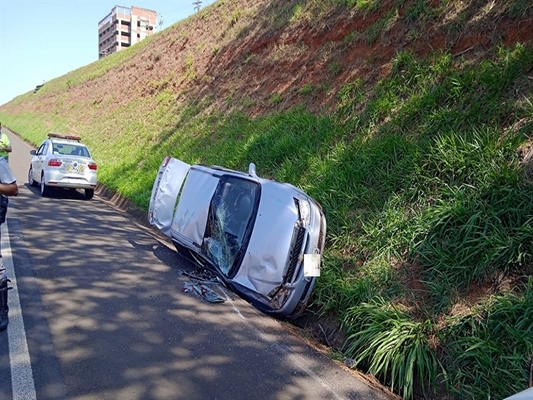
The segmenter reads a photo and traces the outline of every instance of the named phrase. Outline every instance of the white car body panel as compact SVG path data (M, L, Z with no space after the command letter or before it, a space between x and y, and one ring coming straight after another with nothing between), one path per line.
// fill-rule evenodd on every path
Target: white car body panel
M511 396L504 399L505 400L533 400L533 387L531 387L527 389Z
M167 157L163 161L159 169L152 191L149 207L148 217L150 224L154 225L165 235L170 236L170 232L176 201L183 182L190 168L190 165L171 157Z
M203 172L197 167L193 167L189 173L179 200L172 226L171 235L177 238L184 238L191 245L197 248L202 244L205 232L210 202L213 196L219 180L208 173Z
M267 183L262 183L262 198L248 247L243 262L249 268L240 268L233 280L242 285L262 293L268 293L281 284L284 271L280 271L278 266L287 264L287 257L289 253L293 230L286 229L295 225L298 219L298 212L293 201L293 191L288 189L283 195L286 201L281 201L279 190L269 193L272 186ZM269 205L262 199L270 199ZM273 241L265 238L275 238L275 246ZM272 204L272 198L277 200Z

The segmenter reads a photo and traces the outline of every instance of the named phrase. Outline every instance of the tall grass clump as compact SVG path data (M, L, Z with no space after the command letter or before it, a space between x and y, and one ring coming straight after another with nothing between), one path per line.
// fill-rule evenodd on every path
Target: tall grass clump
M347 336L343 351L347 357L353 358L355 366L361 367L366 371L379 378L393 390L401 394L403 399L408 400L414 398L415 388L422 388L425 394L432 394L436 391L437 377L443 373L443 369L429 341L434 334L433 326L429 320L418 322L413 320L408 313L380 298L375 298L372 302L362 304L349 310L344 320L344 326L347 331Z
M533 280L531 276L525 286L514 291L496 295L473 308L470 313L452 319L443 331L443 360L448 372L446 382L449 393L460 398L486 398L503 399L528 387L530 378L530 366L533 354Z
M422 217L428 229L411 248L411 256L420 260L425 266L427 275L432 279L460 288L467 288L473 281L481 284L491 280L495 272L510 273L517 269L530 267L533 260L533 232L530 227L533 220L533 193L531 184L522 181L520 171L517 165L516 149L521 137L503 137L495 130L449 135L438 138L428 154L425 166L434 172L431 179L436 197L432 205L425 210Z

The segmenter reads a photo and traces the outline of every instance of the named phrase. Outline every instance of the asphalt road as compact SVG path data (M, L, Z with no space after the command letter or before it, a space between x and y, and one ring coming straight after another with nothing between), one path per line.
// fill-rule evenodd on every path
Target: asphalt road
M0 399L126 399L229 399L391 399L384 392L374 389L351 372L333 362L290 333L282 323L263 314L219 285L211 286L227 300L223 303L210 303L192 292L183 290L191 280L182 271L194 272L194 267L180 259L172 246L97 195L91 201L85 200L81 191L59 191L49 198L41 197L37 188L30 188L27 183L30 147L8 132L14 149L9 161L19 183L19 196L11 199L7 222L2 227L2 252L14 289L9 292L10 322L7 330L0 333Z

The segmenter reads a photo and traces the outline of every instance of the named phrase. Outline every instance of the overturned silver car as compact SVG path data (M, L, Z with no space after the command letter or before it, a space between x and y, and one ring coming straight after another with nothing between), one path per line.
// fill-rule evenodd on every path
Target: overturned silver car
M256 175L254 164L250 164L248 174L216 166L190 165L171 157L166 157L162 163L153 187L148 214L149 222L171 238L177 250L200 265L214 272L223 284L262 311L275 316L293 318L297 316L305 309L320 270L320 265L326 234L326 221L322 209L318 203L301 190L291 185L261 178Z

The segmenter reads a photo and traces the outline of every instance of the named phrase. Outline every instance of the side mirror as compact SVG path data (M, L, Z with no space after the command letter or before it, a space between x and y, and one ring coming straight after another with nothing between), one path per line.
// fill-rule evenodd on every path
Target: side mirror
M256 167L254 163L250 163L249 166L248 174L253 177L257 177L256 171Z
M31 150L30 153L32 155L36 155L37 154L36 150Z

